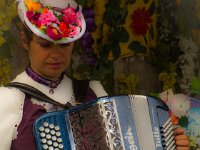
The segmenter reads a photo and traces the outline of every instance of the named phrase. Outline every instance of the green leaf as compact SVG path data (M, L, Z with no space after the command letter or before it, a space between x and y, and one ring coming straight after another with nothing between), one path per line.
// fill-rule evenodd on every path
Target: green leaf
M76 0L77 4L83 6L84 6L84 4L85 0Z
M154 29L152 24L149 31L150 37L153 41L154 37Z
M139 53L145 53L146 51L146 47L141 45L138 41L133 41L129 44L128 48L133 51Z
M127 3L132 4L133 4L137 1L135 0L127 0Z
M120 42L127 42L129 39L129 34L125 28L124 27L120 27L118 30L118 37Z
M180 118L179 121L179 125L182 127L187 127L188 123L188 118L185 116L184 116Z
M121 9L121 14L120 23L121 25L125 24L127 15L128 15L128 11L127 7L125 7Z
M149 0L144 0L144 3L147 4Z
M150 6L149 11L151 17L155 12L155 10L156 4L155 6L155 1L153 1Z
M114 58L118 58L120 56L121 52L121 50L119 44L115 43L117 44L112 45L112 51Z

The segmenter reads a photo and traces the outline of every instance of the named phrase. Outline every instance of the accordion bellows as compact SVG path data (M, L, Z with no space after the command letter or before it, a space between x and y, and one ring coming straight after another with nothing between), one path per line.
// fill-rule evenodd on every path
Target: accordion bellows
M34 132L37 144L39 150L49 149L60 150L172 150L176 149L173 133L173 128L169 116L168 107L161 101L152 97L137 95L122 95L118 96L102 97L68 110L49 113L46 114L37 119L34 125Z

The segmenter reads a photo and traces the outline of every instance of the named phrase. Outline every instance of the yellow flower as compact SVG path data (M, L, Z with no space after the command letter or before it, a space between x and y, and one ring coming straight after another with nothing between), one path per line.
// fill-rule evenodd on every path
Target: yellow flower
M36 2L32 2L31 0L26 0L26 4L28 8L28 10L32 11L36 11L40 10L41 6L40 3Z

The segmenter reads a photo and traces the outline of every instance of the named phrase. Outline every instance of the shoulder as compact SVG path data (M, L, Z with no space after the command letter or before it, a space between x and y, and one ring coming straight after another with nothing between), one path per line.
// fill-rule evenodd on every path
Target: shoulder
M24 102L25 96L23 93L18 90L14 88L12 88L0 87L0 123L1 121L0 128L0 139L3 139L0 141L1 149L3 146L3 149L9 149L11 142L15 137L16 139L17 132L17 128L21 120L22 116Z
M108 94L103 87L100 81L95 80L91 80L89 83L89 87L93 90L97 97L107 96Z
M25 97L24 93L23 93L17 89L14 88L0 87L0 102L1 112L2 114L2 110L11 110L15 109L14 110L21 106L21 105L23 102Z

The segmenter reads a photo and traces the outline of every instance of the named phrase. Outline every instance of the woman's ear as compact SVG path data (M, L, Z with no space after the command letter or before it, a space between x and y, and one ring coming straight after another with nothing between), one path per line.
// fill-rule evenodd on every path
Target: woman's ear
M29 44L28 40L24 31L21 31L21 40L23 48L26 48L24 49L29 50Z

